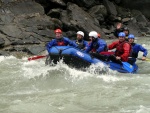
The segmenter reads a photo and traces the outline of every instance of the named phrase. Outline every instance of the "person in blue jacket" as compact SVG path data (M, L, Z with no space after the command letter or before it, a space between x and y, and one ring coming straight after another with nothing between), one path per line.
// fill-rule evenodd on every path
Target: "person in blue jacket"
M82 31L78 31L77 34L77 40L74 41L78 46L79 49L84 50L87 48L88 44L88 42L83 39L84 37L84 33Z
M129 62L132 61L132 62L136 62L136 59L138 56L139 51L143 52L143 55L142 60L146 60L146 57L148 53L147 49L145 49L142 45L134 43L135 36L133 34L129 34L128 39L129 43L130 43L132 48L130 56L131 58L130 57Z
M99 59L104 60L106 59L104 57L106 56L100 55L100 52L105 51L107 51L107 45L105 41L100 38L98 38L98 33L95 31L91 31L89 34L89 38L91 39L91 43L90 41L89 45L85 51L85 52L89 53L89 51L91 55Z
M47 51L49 51L52 46L65 46L69 45L74 47L78 47L78 45L72 42L69 38L65 37L63 37L62 32L62 30L61 29L57 29L53 32L55 32L56 38L52 40L48 43L46 47L47 47Z
M99 53L103 51L106 51L107 50L107 46L106 42L102 39L98 38L98 33L95 31L91 31L89 34L89 38L91 38L91 43L90 41L89 45L85 51L85 52L89 53L87 52Z

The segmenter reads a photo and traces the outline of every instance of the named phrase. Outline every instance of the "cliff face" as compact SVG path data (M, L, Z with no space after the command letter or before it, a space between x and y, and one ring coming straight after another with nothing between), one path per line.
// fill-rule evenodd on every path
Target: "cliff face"
M102 38L114 38L113 31L114 33L115 26L117 22L121 22L129 28L130 32L137 36L141 36L143 34L150 33L150 25L148 20L145 16L149 17L148 12L149 8L145 9L148 7L149 1L147 0L142 1L138 0L128 1L130 0L71 0L0 0L0 55L8 55L14 52L19 52L35 55L45 50L45 45L53 38L55 38L54 29L61 28L63 31L64 36L66 36L72 39L76 39L76 32L81 29L85 34L85 39L88 40L88 33L93 30L97 31L101 34ZM128 6L130 8L124 8ZM141 10L141 12L135 9Z
M120 1L121 3L119 4L123 7L130 8L131 9L135 9L141 11L146 17L150 19L150 13L149 15L150 7L150 0L122 0Z

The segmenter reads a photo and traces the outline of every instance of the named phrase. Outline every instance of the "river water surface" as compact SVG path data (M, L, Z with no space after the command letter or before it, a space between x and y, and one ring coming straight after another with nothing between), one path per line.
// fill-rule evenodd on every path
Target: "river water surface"
M45 66L45 59L31 61L27 61L27 57L23 57L21 60L13 56L6 57L0 56L0 113L150 113L150 62L146 61L137 61L138 67L139 65L139 70L137 74L124 74L113 71L109 71L101 73L94 73L93 71L94 67L92 67L85 72L79 70L73 69L64 64L60 62L57 66ZM141 44L150 51L150 38L146 37L144 38L138 38L137 42ZM141 52L138 57L142 56ZM150 55L147 56L150 58Z

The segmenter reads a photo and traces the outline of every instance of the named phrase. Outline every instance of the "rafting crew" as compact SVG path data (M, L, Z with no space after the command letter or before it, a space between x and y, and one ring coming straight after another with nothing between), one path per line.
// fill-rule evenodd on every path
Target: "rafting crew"
M128 62L132 64L136 62L136 58L138 58L138 54L140 51L143 52L143 56L142 59L143 61L146 60L146 57L148 53L147 49L145 49L142 45L138 44L137 44L134 42L135 38L136 37L132 34L131 33L128 37L128 41L131 45L132 49L130 54L129 61Z
M61 29L57 29L54 31L55 33L56 38L51 40L47 45L47 50L49 51L52 46L65 46L69 45L79 49L84 50L84 52L89 53L93 56L101 60L108 61L116 62L117 63L122 64L122 62L128 62L131 64L135 63L138 56L139 51L143 52L143 55L142 60L145 60L148 52L147 53L147 49L146 49L139 44L134 43L134 39L135 39L134 35L132 34L129 35L129 30L126 26L126 28L122 28L122 24L120 22L117 27L119 32L120 31L123 30L122 32L118 33L118 40L111 43L112 44L107 45L107 44L102 38L101 40L101 35L95 31L93 31L89 32L89 37L90 41L88 44L88 42L84 40L84 32L80 31L79 31L76 33L77 37L76 37L77 39L73 41L68 38L63 36L62 33ZM101 53L105 52L111 53L107 50L113 50L111 49L115 49L115 52L111 52L112 54L107 54L109 55L103 54ZM128 41L126 38L128 35Z
M80 31L79 31L75 34L77 34L77 39L73 42L77 44L79 49L84 50L87 48L88 44L88 42L84 40L84 32Z

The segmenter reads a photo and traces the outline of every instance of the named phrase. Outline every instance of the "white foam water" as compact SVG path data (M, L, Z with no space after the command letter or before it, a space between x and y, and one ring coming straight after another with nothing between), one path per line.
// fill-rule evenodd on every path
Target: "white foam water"
M3 113L50 113L48 112L57 113L71 113L69 112L79 113L77 112L84 113L86 112L93 113L149 113L150 111L150 105L149 107L150 100L149 96L150 92L150 71L149 69L150 63L145 61L141 61L137 60L137 64L139 65L139 72L136 74L128 74L120 73L113 71L106 67L102 64L92 65L88 68L84 70L80 70L72 68L68 66L61 61L56 65L45 65L45 59L43 59L28 61L28 58L24 56L21 60L13 56L6 57L0 56L0 112ZM136 40L149 50L149 38L146 38L145 40L138 38ZM143 53L139 53L139 57L141 57ZM149 54L147 57L150 58Z

